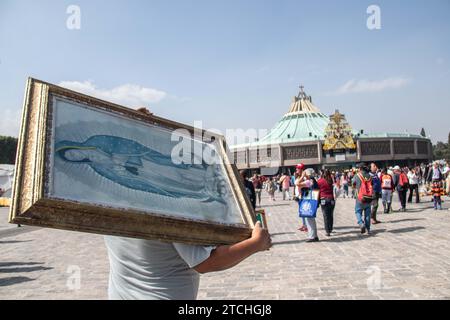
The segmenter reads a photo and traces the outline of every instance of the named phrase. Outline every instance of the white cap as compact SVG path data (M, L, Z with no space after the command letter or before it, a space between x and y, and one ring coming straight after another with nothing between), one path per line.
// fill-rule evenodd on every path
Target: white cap
M401 169L398 165L394 167L393 170L401 170Z

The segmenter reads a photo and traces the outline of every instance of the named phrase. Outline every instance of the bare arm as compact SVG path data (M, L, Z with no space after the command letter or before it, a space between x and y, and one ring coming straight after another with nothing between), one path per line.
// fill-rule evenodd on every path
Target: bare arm
M209 258L193 268L200 273L205 273L225 270L235 266L248 257L260 251L267 250L272 246L270 236L267 230L261 228L260 222L257 222L253 231L252 237L236 244L220 246L213 250Z

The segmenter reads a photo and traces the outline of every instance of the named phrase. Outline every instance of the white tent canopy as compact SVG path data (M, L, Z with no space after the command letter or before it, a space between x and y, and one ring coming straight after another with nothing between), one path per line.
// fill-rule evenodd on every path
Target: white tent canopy
M11 191L14 173L14 165L4 165L0 164L0 187L5 193L1 196L4 197L11 197Z

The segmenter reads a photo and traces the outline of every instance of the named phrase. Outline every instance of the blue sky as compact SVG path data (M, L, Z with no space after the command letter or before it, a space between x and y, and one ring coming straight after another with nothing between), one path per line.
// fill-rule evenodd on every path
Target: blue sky
M0 135L17 135L26 78L30 76L56 84L62 83L132 107L141 104L148 106L155 114L190 124L201 119L205 128L241 128L270 129L288 109L292 96L297 95L299 84L303 84L317 106L326 114L331 114L336 108L345 113L352 127L370 132L402 132L419 133L423 126L434 141L446 140L450 129L450 1L362 1L283 1L253 0L113 1L36 1L0 0ZM368 30L366 8L373 3L381 8L381 30ZM69 5L78 5L81 10L81 30L69 30L65 24L70 15L65 12Z

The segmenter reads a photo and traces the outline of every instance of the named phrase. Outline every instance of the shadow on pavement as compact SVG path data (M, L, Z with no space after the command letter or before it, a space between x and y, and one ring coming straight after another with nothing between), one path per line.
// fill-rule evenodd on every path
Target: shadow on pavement
M376 229L371 231L371 235L367 237L367 234L361 234L358 227L337 227L333 229L357 229L358 231L337 232L331 237L321 238L320 242L339 242L358 241L375 236L381 233L390 233L397 234L417 231L422 230L427 228L420 226L414 227L408 227L391 230L383 229ZM273 242L273 246L288 244L292 244L305 242L307 239L302 240L293 240L287 241ZM405 220L392 221L387 223L393 223L405 221L410 221L423 220L425 219L403 219ZM289 234L295 234L295 232L285 232L283 233L277 233L271 234L271 236ZM353 235L351 236L341 237L345 235Z
M359 229L359 227L357 226L339 226L337 227L333 227L334 230L349 229Z
M398 229L387 231L390 233L401 233L412 232L425 229L427 228L420 226L416 226L418 227L410 227Z
M23 241L15 240L9 240L7 241L0 241L0 244L8 244L19 243L26 242L30 242L33 240L21 240Z
M20 267L4 268L0 268L0 273L20 273L25 272L44 271L54 269L51 267L33 266L29 267Z
M336 234L338 235L329 238L323 239L321 239L321 242L338 242L359 241L364 240L366 239L375 236L380 233L385 233L387 229L379 229L371 231L371 235L369 236L366 234L362 234L359 232L355 234L355 232L351 232L351 233L356 235L345 237L340 237L338 236L342 234Z
M414 218L416 219L411 218L407 219L409 218L405 219L403 219L388 221L382 223L386 223L389 224L393 223L408 222L415 221L426 220L423 218Z
M31 278L19 276L17 277L12 277L0 279L0 287L10 286L16 284L22 283L25 282L33 281L36 280Z
M0 262L0 267L20 266L40 265L45 264L42 262Z

